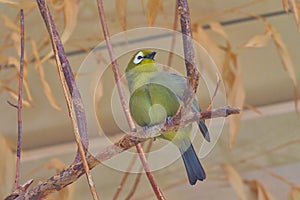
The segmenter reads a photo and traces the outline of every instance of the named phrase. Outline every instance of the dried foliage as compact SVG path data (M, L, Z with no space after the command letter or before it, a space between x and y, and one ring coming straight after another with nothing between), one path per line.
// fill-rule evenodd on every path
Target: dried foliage
M200 43L208 52L213 58L220 70L226 89L227 99L230 106L243 108L246 107L258 112L255 107L245 103L246 93L243 82L244 75L239 62L239 53L235 46L231 43L230 36L219 22L214 21L216 17L228 14L239 13L244 17L245 13L236 12L262 0L254 0L242 6L236 7L214 15L211 15L205 20L210 19L209 26L211 30L222 38L222 44L218 43L211 37L210 33L202 28L202 24L198 22L193 23L193 33L194 39ZM36 89L28 84L28 74L30 67L34 66L38 77L40 79L44 94L52 107L59 110L60 106L53 90L50 79L44 71L44 67L50 60L54 53L45 47L49 44L49 40L44 37L45 32L41 31L40 40L33 38L29 35L26 39L27 43L31 42L31 49L26 51L24 75L24 86L26 95L23 99L23 104L26 108L34 106L34 100L31 93ZM17 101L18 93L12 82L18 78L19 52L20 47L19 28L16 24L15 16L9 16L3 13L0 16L2 20L0 23L6 29L1 36L3 42L0 46L0 59L1 63L0 72L3 70L11 70L15 72L13 78L10 79L0 80L0 93L4 91ZM296 111L298 108L298 88L295 70L289 51L280 34L272 24L267 19L254 15L249 15L254 18L257 18L263 22L266 31L252 36L240 48L261 48L267 46L272 41L275 45L283 67L286 71L294 87L294 97ZM258 180L245 180L235 168L234 164L223 164L222 168L227 178L230 185L234 190L240 199L249 199L246 190L249 189L256 199L263 200L274 200L272 196L262 183ZM58 24L62 26L61 30L62 34L61 40L64 45L68 42L73 34L78 23L79 7L78 1L72 0L67 0L62 2L53 0L49 3L54 13L53 16L57 16ZM5 139L0 134L0 198L2 198L10 192L12 187L9 183L13 183L14 171L11 166L14 166L15 159L11 150ZM142 0L141 13L143 13L148 26L153 26L163 7L164 0L148 0L144 7L144 1ZM115 0L115 7L122 29L127 30L128 24L131 25L127 18L128 13L127 8L128 0ZM299 32L300 32L300 3L296 0L282 0L283 7L286 12L292 12ZM18 9L22 8L25 9L27 16L31 15L33 10L37 9L35 2L29 1L22 1L18 2L10 0L0 0L0 4L4 4L12 8ZM229 124L229 145L232 150L236 140L241 120L241 115L235 115L230 117ZM50 196L46 199L72 199L74 192L74 184L62 190L54 196ZM67 166L56 158L46 163L46 167L60 171ZM300 187L292 184L288 196L289 200L296 200L300 199ZM256 156L264 156L276 150L276 148ZM9 56L3 53L7 51L14 52ZM127 144L131 145L132 140L123 140Z
M289 192L288 196L289 200L299 200L300 198L300 187L292 187L292 188Z
M259 16L252 15L252 16L262 20L264 23L265 28L265 32L263 34L259 34L252 37L241 47L248 48L258 48L266 46L270 40L271 39L272 39L276 46L279 55L283 66L285 70L290 78L293 84L294 88L294 95L295 109L297 112L298 108L298 87L297 80L293 63L289 52L281 36L277 31L274 26L271 25L270 22L263 18Z
M283 7L286 12L289 12L289 8L290 8L294 16L295 21L297 25L298 30L300 33L300 20L299 22L300 14L300 2L296 0L282 0Z
M31 42L32 52L36 60L36 64L35 68L41 81L43 88L44 93L52 107L58 110L60 110L60 106L58 104L56 99L55 98L51 88L49 84L46 80L46 79L43 67L40 60L38 51L36 43L33 39Z
M255 199L260 200L274 200L274 198L272 196L260 182L256 180L251 180L253 181L246 181L247 184L250 188L253 194L254 192Z
M211 29L218 34L225 40L226 46L222 46L218 44L209 36L207 32L202 29L201 25L197 24L194 24L194 39L202 45L208 52L212 57L216 63L221 73L226 89L227 97L229 105L236 107L243 108L245 101L245 88L244 90L242 75L240 67L238 63L238 55L232 51L232 47L230 43L229 38L224 29L219 23L215 22L211 22L210 25ZM240 124L241 115L231 116L229 120L229 145L230 149L232 149L236 139L238 133L238 129Z
M162 5L163 1L161 0L148 0L146 11L147 15L147 20L148 26L153 26L153 24L154 24L158 14L159 9L163 6Z
M126 16L127 4L127 0L116 0L115 4L116 6L116 12L118 16L123 30L127 30L127 23Z
M239 174L233 167L232 165L228 164L223 164L222 167L225 173L230 184L235 191L240 200L247 200L247 195L246 197L245 190L243 180L241 176Z

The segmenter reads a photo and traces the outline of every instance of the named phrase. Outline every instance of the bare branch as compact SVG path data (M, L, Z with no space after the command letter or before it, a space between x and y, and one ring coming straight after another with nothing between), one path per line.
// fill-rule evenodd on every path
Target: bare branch
M110 41L110 37L105 18L104 13L103 4L102 0L97 0L100 19L104 36L109 54L112 64L112 68L117 86L118 91L120 98L122 106L124 112L131 131L135 131L136 129L135 125L130 113L129 107L128 107L123 88L122 89L119 70L118 64L115 57L112 46ZM156 195L157 199L159 199L164 200L163 195L150 171L150 169L144 154L141 144L137 143L136 146L137 151L139 154L147 176L150 183L154 192Z
M136 177L132 188L128 195L126 196L125 200L130 200L134 194L140 181L140 180L142 173L143 168L141 167L139 170L139 172ZM146 149L146 153L149 153L151 149L153 142L153 140L149 140L149 141L148 145ZM146 157L147 159L147 155L150 155L148 154L146 154Z
M20 165L21 155L22 135L22 96L23 82L24 62L24 13L22 8L20 11L20 31L21 43L20 66L19 79L18 98L17 112L18 114L18 133L17 150L16 155L17 153L16 166L15 183L14 188L15 190L19 187L20 183L19 178L20 180Z
M188 114L190 110L195 94L197 90L199 79L199 73L196 66L195 59L195 55L194 51L192 34L190 18L189 9L188 5L187 0L178 0L177 2L178 8L178 12L180 16L180 20L182 36L183 47L184 52L185 62L187 77L187 85L183 95L182 101L175 116L172 117L173 124L174 123L178 123L184 115Z
M128 167L125 172L121 180L120 184L117 188L116 192L113 197L112 199L115 200L117 200L121 191L122 191L123 187L125 183L126 182L131 170L132 170L133 167L135 162L136 162L137 158L137 154L134 154L132 159L129 164Z
M75 79L73 73L66 55L61 41L53 20L49 9L47 5L44 0L37 0L37 3L49 33L55 57L60 78L64 91L64 93L69 111L69 113L71 120L79 153L78 152L74 161L75 162L79 162L81 157L86 175L92 195L95 200L99 200L92 178L89 168L88 163L85 156L88 148L88 138L85 112L80 93L76 85Z
M157 136L161 133L169 131L178 129L182 127L178 124L174 124L162 123L137 132L131 133L124 136L116 143L105 148L94 157L90 155L87 155L87 160L90 170L102 162L111 158L125 151L139 143L143 142L149 139ZM71 165L56 175L51 177L47 180L45 182L41 183L29 190L20 192L14 191L12 194L5 198L5 200L15 200L34 199L40 199L46 196L51 193L58 191L62 189L68 185L74 182L85 172L83 166L82 162L78 162ZM217 108L208 111L204 111L197 113L193 113L187 116L182 125L187 125L190 123L200 120L209 119L209 118L226 117L232 114L239 114L240 110L237 108L232 108L228 106Z

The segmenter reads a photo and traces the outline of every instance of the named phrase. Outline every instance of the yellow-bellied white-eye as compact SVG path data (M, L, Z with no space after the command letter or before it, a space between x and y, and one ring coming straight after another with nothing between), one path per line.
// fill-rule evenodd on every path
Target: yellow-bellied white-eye
M159 71L155 65L155 61L154 59L156 52L149 50L139 50L130 60L126 69L126 77L131 95L129 103L130 111L133 118L140 127L145 127L164 122L167 118L175 115L177 111L187 83L187 81L185 77L175 74ZM159 137L171 141L178 147L182 156L186 169L190 184L193 185L199 180L203 181L206 177L203 167L202 167L191 143L190 136L192 129L192 125L180 129L176 132L172 131L163 134ZM206 140L210 142L210 138L208 130L203 120L198 121L198 126ZM199 112L200 108L196 100L194 100L191 108L192 112Z

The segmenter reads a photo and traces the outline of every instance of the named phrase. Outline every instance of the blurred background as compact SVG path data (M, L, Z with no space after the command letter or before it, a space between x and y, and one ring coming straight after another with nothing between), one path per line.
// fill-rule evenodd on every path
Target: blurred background
M196 52L202 77L197 95L203 109L209 105L212 91L207 88L209 80L215 84L217 70L222 79L222 85L218 91L215 107L225 105L243 108L243 114L226 118L224 127L216 128L223 124L223 119L214 123L207 121L214 136L213 147L209 152L199 154L208 179L193 186L189 185L181 158L164 168L155 170L153 174L167 199L300 199L300 144L300 119L296 107L299 100L300 60L298 55L300 48L299 21L300 4L297 0L281 1L266 0L214 1L188 0L194 39L207 51ZM18 80L19 58L19 7L25 8L25 73L24 90L22 158L21 165L21 183L34 178L33 186L50 177L73 161L77 149L62 89L57 72L55 61L52 57L49 36L35 1L0 1L0 168L0 199L10 193L14 184L15 162L15 153L17 138L17 111L6 102L16 103ZM73 70L77 78L79 88L82 94L87 112L91 153L100 152L103 148L122 137L128 128L116 94L113 95L115 84L105 47L96 1L84 1L66 0L48 2ZM136 28L155 27L180 30L180 20L175 18L176 0L148 0L135 1L118 0L103 2L109 32L113 36L121 73L124 73L127 63L134 51L127 51L132 44L136 48L154 47L164 44L172 51L181 51L181 37L175 37L175 46L172 50L173 36L172 32L153 29L136 35L131 30ZM113 199L124 173L108 163L94 168L92 173L98 192L103 199ZM87 182L84 176L63 191L53 195L48 199L92 199ZM131 199L156 199L146 177L142 174L140 181ZM133 188L138 173L131 173L118 198L125 199ZM169 51L159 48L156 61L162 65L169 65ZM186 74L182 59L175 55L170 62L179 73ZM130 162L131 158L123 160L117 158L110 163L125 170ZM155 140L153 150L165 144ZM149 160L150 166L155 166L159 160ZM92 77L87 76L85 69L91 69ZM95 57L93 63L89 63L91 55ZM208 54L212 57L213 62L204 56ZM141 165L137 158L136 169ZM98 50L89 53L98 45ZM126 89L126 82L122 82ZM117 123L115 116L119 117Z

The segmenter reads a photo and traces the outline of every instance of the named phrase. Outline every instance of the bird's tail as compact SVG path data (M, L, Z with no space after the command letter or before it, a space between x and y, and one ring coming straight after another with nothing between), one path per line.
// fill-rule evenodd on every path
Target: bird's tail
M186 140L184 146L179 146L179 149L182 156L187 173L189 181L191 185L195 185L198 179L199 180L203 181L206 177L206 175L202 166L190 141L188 141L189 145L186 149Z
M202 134L206 141L210 142L210 137L209 132L204 120L200 120L199 122L198 120L198 126Z

